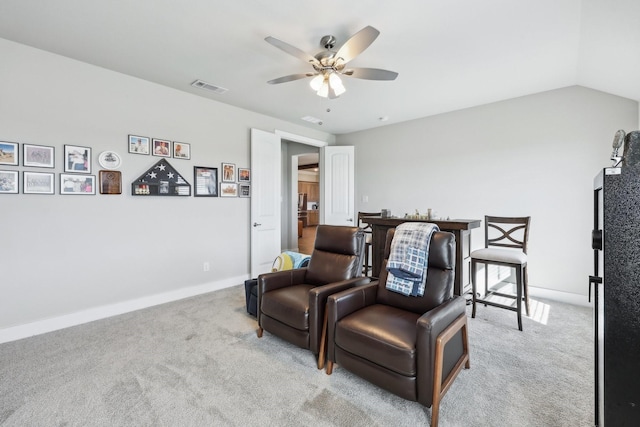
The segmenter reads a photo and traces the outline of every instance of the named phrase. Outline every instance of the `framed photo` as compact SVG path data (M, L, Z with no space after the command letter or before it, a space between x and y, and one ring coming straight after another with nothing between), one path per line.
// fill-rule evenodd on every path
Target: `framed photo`
M100 194L122 194L121 171L105 170L101 170L99 173Z
M241 182L248 182L251 180L250 169L244 168L239 168L238 171L238 181Z
M229 183L221 182L220 187L220 193L221 197L237 197L238 195L238 184L234 183Z
M173 144L173 157L179 159L183 159L188 160L191 158L190 153L190 144L186 143L183 143L174 141Z
M214 168L195 166L194 169L194 197L218 197L218 168Z
M54 194L54 173L49 173L29 172L25 171L23 174L23 194Z
M71 145L64 145L64 171L74 173L91 173L91 148L87 147Z
M18 165L18 143L0 141L0 165Z
M152 141L152 146L153 150L152 153L154 156L167 157L171 157L171 141L160 139L153 138Z
M150 140L148 137L133 135L128 135L128 149L129 153L148 155L150 154Z
M231 163L222 163L222 182L236 182L236 165Z
M245 184L241 183L240 185L239 183L239 197L250 197L251 193L251 189L250 184Z
M55 150L54 147L27 144L23 144L23 166L41 167L52 168L54 167Z
M18 194L19 175L18 171L0 170L0 194Z
M95 175L89 175L65 174L60 174L60 194L67 195L91 195L95 194Z

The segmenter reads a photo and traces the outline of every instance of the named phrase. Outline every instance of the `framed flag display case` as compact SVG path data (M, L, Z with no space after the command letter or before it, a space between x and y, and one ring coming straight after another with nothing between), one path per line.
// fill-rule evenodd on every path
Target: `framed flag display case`
M191 185L169 164L167 160L162 159L136 180L132 184L132 195L139 196L191 196Z

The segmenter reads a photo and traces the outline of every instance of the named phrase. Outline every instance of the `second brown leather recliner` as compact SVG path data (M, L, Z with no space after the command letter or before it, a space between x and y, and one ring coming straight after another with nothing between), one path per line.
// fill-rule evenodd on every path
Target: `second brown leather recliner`
M257 333L260 338L265 330L300 347L308 349L318 356L318 369L324 368L324 360L322 335L327 297L332 294L358 285L368 283L370 279L361 276L362 256L364 249L364 233L357 227L318 225L314 246L308 267L265 274L258 276L258 299L257 316L259 328Z
M418 402L428 407L432 406L432 427L437 426L440 400L463 367L469 368L469 358L465 298L453 295L455 256L455 239L452 233L434 231L429 245L427 277L424 295L419 297L401 295L386 288L387 273L386 266L395 229L390 229L387 234L385 254L379 281L335 294L328 298L327 374L331 375L335 363L376 385L406 399Z

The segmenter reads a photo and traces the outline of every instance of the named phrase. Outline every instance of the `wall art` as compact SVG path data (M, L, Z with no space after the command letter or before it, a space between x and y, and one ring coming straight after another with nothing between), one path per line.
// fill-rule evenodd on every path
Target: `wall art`
M19 148L18 143L10 142L0 141L0 165L18 165L18 156Z
M236 165L231 163L222 163L222 182L236 182Z
M99 173L100 194L121 194L122 190L121 179L121 171L101 170Z
M95 187L95 175L62 174L61 174L60 175L60 195L92 195L96 194Z
M23 194L54 194L54 174L52 173L29 172L25 171L23 174Z
M146 155L150 155L150 140L148 137L133 135L128 135L128 149L129 153Z
M191 196L191 186L169 163L166 159L161 159L152 167L135 181L132 184L132 195L141 196Z
M105 169L113 170L117 169L121 166L122 162L120 155L113 151L105 151L100 154L98 158L98 162L101 167Z
M18 194L19 176L18 171L0 170L0 194Z
M71 145L64 145L64 171L72 173L91 173L91 148L87 147Z
M240 185L239 183L239 197L250 197L251 193L251 188L250 184L245 184L241 183Z
M39 167L54 168L55 151L54 147L28 144L23 144L23 166Z
M241 182L249 182L251 179L250 169L244 168L239 168L238 171L238 181Z
M222 182L220 185L220 193L221 197L237 197L238 195L238 185L235 183L228 183Z
M195 166L194 169L194 197L218 197L218 169L214 168Z
M152 138L152 149L153 149L152 153L154 156L169 157L171 156L171 141L167 140Z
M186 143L178 142L173 141L173 157L177 159L183 159L187 160L191 158L190 148L190 144Z

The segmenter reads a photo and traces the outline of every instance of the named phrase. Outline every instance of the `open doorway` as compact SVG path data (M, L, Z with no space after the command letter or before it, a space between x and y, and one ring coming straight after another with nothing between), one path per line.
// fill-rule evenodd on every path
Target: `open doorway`
M318 153L307 153L296 156L298 161L297 184L298 240L298 251L307 254L311 254L314 245L316 230L319 223L320 190L319 187L319 157Z

